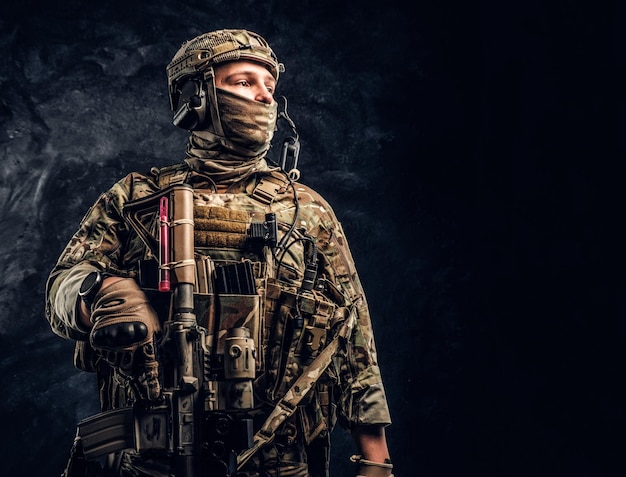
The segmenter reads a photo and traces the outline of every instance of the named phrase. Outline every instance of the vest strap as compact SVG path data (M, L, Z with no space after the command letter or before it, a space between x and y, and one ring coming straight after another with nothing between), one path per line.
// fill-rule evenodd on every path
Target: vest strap
M282 176L276 175L270 173L270 174L263 176L259 181L250 195L255 199L266 205L270 204L282 189L286 188L287 182Z
M169 187L170 185L181 184L185 182L189 172L189 167L185 164L176 164L174 165L168 166L161 168L157 168L155 167L151 169L151 173L155 176L159 189L163 189Z

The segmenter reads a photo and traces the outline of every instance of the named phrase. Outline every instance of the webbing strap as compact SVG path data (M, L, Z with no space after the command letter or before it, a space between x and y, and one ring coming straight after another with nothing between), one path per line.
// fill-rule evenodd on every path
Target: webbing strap
M300 401L307 395L330 364L339 346L341 339L349 339L356 319L355 314L355 307L350 314L331 342L324 349L303 371L276 405L274 409L267 418L265 422L255 435L253 439L253 446L237 455L237 471L241 470L251 457L262 448L273 441L276 432L280 426L284 422L295 412Z
M271 203L279 192L287 183L282 177L278 177L272 174L269 174L261 178L250 195L255 199L266 205Z
M159 169L155 167L151 171L157 178L159 188L163 189L175 184L180 184L184 183L190 170L185 166L180 164L176 164L171 166L167 166Z

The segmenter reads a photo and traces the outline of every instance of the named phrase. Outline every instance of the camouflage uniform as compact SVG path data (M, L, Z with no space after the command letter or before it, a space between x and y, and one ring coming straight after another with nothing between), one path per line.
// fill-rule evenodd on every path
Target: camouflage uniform
M274 443L257 454L247 466L250 475L324 475L327 459L329 435L336 421L348 429L358 425L388 425L390 418L379 369L368 307L342 228L327 202L309 187L288 181L284 173L260 159L245 177L230 184L226 192L216 193L214 177L205 170L202 160L189 158L183 163L146 174L131 173L102 195L84 217L79 228L61 255L47 283L47 317L55 334L77 341L76 364L80 369L97 372L102 410L127 406L134 400L133 391L117 372L89 351L87 330L82 329L77 318L77 293L84 276L96 269L139 280L139 264L156 258L124 219L121 210L127 202L148 196L172 184L184 182L194 187L195 250L197 269L209 273L216 264L249 260L253 263L256 289L259 322L250 324L257 346L257 376L254 387L260 422L303 369L324 346L338 326L351 314L357 317L348 346L340 349L310 397L300 404L298 410L281 428ZM250 223L262 221L268 211L277 214L278 242L294 223L291 238L278 257L273 257L268 247L251 244L245 230ZM319 263L315 288L305 301L294 299L305 270L304 260L311 242L315 243ZM168 475L168 461L150 460L127 453L122 464L128 475ZM210 327L212 294L198 276L195 292L196 314L200 325ZM167 319L168 296L142 284L162 320ZM294 330L293 319L301 317L307 325ZM158 224L154 220L147 228L155 232ZM221 321L244 319L236 316Z

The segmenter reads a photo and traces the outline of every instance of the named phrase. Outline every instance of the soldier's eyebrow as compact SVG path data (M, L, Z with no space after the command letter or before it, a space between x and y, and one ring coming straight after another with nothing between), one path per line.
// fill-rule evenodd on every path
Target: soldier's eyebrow
M240 76L251 77L256 77L258 73L252 70L239 70L223 76L220 81L224 82L233 80L233 78L237 79L236 77ZM268 70L267 75L262 75L265 83L271 82L269 83L274 84L277 82Z

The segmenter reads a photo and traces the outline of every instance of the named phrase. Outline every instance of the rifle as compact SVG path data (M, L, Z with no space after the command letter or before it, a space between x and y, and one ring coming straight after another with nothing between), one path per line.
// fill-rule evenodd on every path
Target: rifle
M149 288L170 294L171 312L163 324L163 335L157 347L163 382L160 400L152 402L136 402L133 406L106 411L79 422L75 447L76 460L88 462L123 450L132 449L142 454L171 457L176 477L229 476L235 473L237 452L252 447L252 419L246 416L246 411L252 408L252 381L255 372L254 345L247 327L230 328L221 344L223 358L217 357L219 320L215 320L216 328L210 331L198 324L194 310L194 289L196 281L196 264L194 253L193 189L185 184L177 184L144 198L128 202L123 208L123 215L154 257L159 257L158 269L154 270L144 264L139 270L139 282L154 282ZM216 272L216 293L235 294L234 301L245 301L241 296L250 295L252 302L259 302L249 261L221 267ZM242 284L232 279L231 275L246 277ZM256 234L265 234L264 230L256 230ZM214 346L206 346L212 338ZM275 239L275 230L268 237Z
M175 457L177 475L192 477L199 449L194 439L199 427L198 417L199 395L202 384L202 372L197 367L198 343L198 329L193 307L193 291L195 272L195 265L193 253L193 192L190 186L176 185L147 198L131 202L123 210L124 215L153 254L160 257L159 270L159 288L163 291L171 291L173 313L164 325L164 341L176 356L177 366L167 371L163 381L176 384L163 389L160 399L154 402L138 402L134 406L107 411L85 419L79 423L74 447L81 450L79 458L89 462L125 449L134 449L140 452L162 452ZM160 225L158 239L151 234L149 229L154 209L158 209ZM168 285L171 274L173 289ZM170 239L176 245L170 248Z

